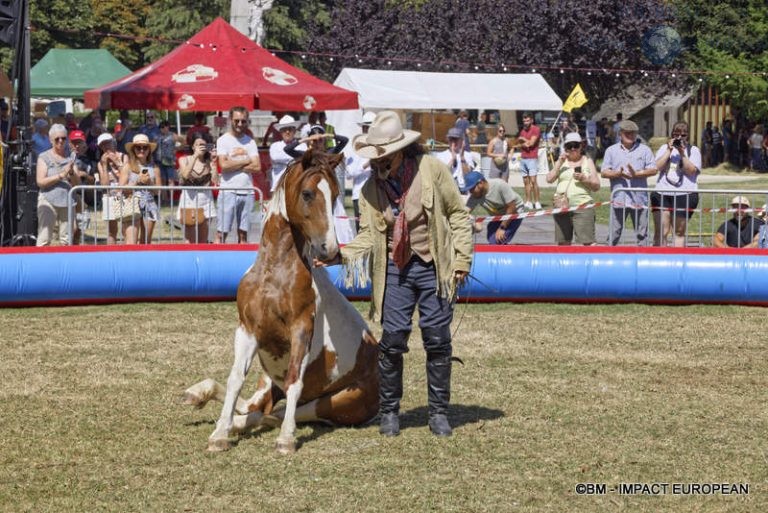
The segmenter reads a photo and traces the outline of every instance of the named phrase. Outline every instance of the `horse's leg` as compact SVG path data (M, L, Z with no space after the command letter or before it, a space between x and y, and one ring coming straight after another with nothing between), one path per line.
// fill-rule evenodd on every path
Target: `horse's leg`
M210 435L208 443L208 450L215 451L227 450L230 446L228 438L233 426L233 416L236 402L251 364L257 348L257 342L254 335L246 332L242 324L236 331L234 346L234 362L227 383L227 388L221 413L214 432Z
M188 388L183 394L182 399L183 404L190 405L197 409L203 408L209 401L214 400L221 402L225 401L226 388L216 381L209 378L198 383ZM262 374L259 379L256 391L252 397L247 401L238 396L236 400L235 412L244 415L257 410L263 410L265 406L271 402L271 398L266 396L271 391L272 381L268 376Z
M298 342L293 342L292 346L287 375L285 380L286 400L285 412L276 444L277 451L283 454L289 454L295 452L296 409L303 387L303 379L309 359L308 343L302 340L308 332L311 339L311 330L303 331L299 329Z
M221 402L225 400L226 388L213 379L209 378L198 383L188 388L183 394L182 399L182 404L190 405L197 409L203 408L209 401L214 400ZM242 414L247 413L246 401L238 396L236 400L235 412Z

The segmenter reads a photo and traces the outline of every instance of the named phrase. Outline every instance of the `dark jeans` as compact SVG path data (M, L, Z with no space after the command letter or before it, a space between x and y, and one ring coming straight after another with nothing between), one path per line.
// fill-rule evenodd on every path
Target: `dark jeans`
M415 308L419 307L419 326L422 330L426 328L442 328L451 324L453 313L453 304L446 299L436 296L436 278L434 264L424 262L414 255L404 269L400 271L392 261L388 261L383 307L382 326L384 332L394 333L401 332L410 332L412 328L412 319ZM382 351L388 353L402 353L407 352L407 338L400 343L402 347L381 347ZM384 337L382 344L387 343Z
M501 221L489 222L487 226L487 238L488 244L494 245L503 244L509 244L511 241L514 235L522 223L524 219L516 219L511 221L505 230L505 239L501 242L497 242L495 235L501 224Z

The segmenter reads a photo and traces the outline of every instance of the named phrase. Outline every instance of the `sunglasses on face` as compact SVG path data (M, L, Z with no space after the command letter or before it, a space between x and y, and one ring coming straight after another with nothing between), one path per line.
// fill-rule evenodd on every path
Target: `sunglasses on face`
M747 205L743 204L734 204L733 203L732 208L741 210L745 210L751 208Z
M244 125L248 124L248 120L246 119L234 119L233 118L232 123L236 125L241 124L239 125Z
M569 143L564 145L565 150L570 151L575 150L580 148L580 143Z
M141 145L137 145L133 147L135 151L144 151L148 150L149 146Z
M68 139L65 137L56 137L55 139L54 137L54 142L58 143L66 141Z

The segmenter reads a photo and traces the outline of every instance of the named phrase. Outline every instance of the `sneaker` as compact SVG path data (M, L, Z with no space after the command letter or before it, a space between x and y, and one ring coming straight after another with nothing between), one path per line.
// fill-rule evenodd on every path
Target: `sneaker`
M535 209L542 209L542 206L540 202L536 202L535 205Z
M525 202L524 204L524 208L527 210L529 210L533 209L533 204L530 202Z

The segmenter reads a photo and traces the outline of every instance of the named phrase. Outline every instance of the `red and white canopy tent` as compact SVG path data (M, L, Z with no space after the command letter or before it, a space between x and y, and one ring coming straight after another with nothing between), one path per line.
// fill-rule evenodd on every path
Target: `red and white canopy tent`
M216 18L212 23L168 54L149 65L127 76L100 87L85 92L85 105L94 109L138 109L211 111L226 110L239 105L252 110L297 111L314 111L358 108L358 93L332 85L289 65L246 37L221 18Z

